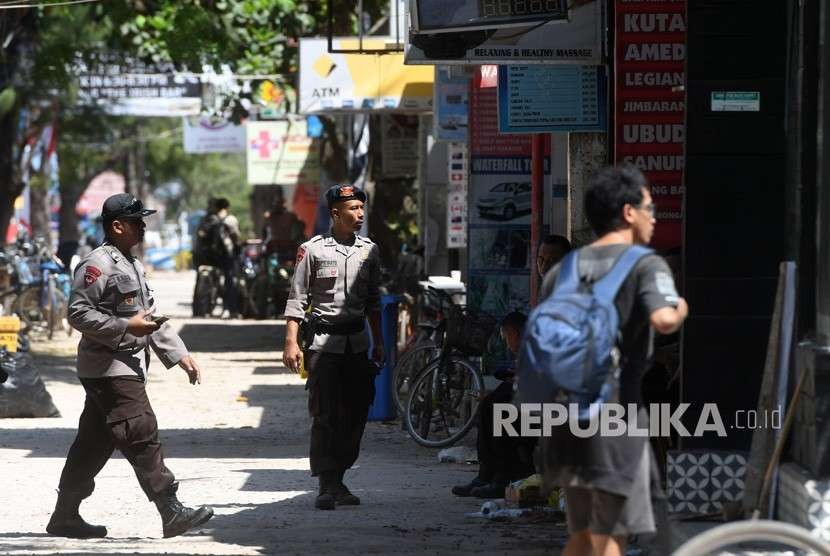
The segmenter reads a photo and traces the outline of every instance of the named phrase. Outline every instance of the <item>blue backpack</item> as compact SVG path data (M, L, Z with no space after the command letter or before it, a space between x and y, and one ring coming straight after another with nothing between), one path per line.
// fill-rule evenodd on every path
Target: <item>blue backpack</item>
M621 286L638 261L653 250L640 246L631 246L621 255L609 272L593 285L590 291L581 291L578 267L578 250L568 254L561 264L557 287L552 294L531 312L526 325L518 360L518 389L519 401L527 403L543 403L557 401L579 404L579 419L589 419L599 407L590 405L614 401L620 372L619 331L619 317L614 301Z

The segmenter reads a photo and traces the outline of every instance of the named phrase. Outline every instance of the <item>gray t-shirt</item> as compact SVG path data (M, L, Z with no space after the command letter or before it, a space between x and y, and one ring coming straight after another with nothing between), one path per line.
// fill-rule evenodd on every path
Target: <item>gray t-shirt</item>
M659 255L645 255L635 266L619 290L615 302L618 311L622 340L620 348L624 358L620 387L620 403L641 403L641 380L648 367L653 349L653 332L649 320L651 313L664 307L677 305L678 297L671 271L666 262ZM623 243L598 247L584 247L578 251L578 268L582 287L587 289L607 274L628 246ZM544 300L554 291L561 265L557 265L547 273L541 285L539 299Z
M623 435L619 437L603 437L596 435L586 438L575 437L564 427L554 427L551 438L543 439L543 457L546 480L559 486L578 485L589 486L628 497L638 480L638 472L646 438ZM647 255L640 260L623 283L615 299L622 337L621 350L623 355L622 372L620 378L620 404L642 403L642 377L648 369L653 348L653 333L649 319L651 313L660 308L677 305L678 297L671 271L665 261L657 255ZM589 288L609 271L629 245L617 244L598 247L583 247L578 253L578 269L583 288ZM559 271L559 264L545 275L540 291L540 299L544 300L554 291ZM652 496L660 496L659 475L651 463L650 478ZM639 411L640 427L647 426L645 409Z

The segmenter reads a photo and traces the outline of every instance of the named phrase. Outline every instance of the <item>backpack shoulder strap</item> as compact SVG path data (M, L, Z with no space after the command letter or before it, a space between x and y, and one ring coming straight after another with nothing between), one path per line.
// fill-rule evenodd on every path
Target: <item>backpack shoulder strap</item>
M593 291L595 297L609 303L613 302L619 290L623 283L640 259L654 251L644 246L635 245L626 249L616 262L612 268L604 277L594 284Z
M561 264L556 286L554 287L553 295L565 295L578 292L580 282L578 270L578 254L579 250L573 250L565 256Z

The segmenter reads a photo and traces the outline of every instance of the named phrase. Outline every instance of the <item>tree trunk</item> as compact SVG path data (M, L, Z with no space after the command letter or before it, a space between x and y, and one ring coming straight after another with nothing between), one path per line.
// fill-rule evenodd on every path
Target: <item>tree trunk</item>
M61 203L59 215L59 242L76 241L80 240L80 232L78 228L78 216L76 210L76 205L84 189L85 183L68 186L62 183L60 189Z
M0 118L0 135L3 139L0 143L0 245L4 244L7 229L11 218L14 214L14 202L22 191L22 184L17 183L13 154L13 147L15 140L15 126L18 116L18 110L11 110L4 117Z
M30 197L32 236L37 236L50 237L50 211L48 195L48 178L40 175L34 175L30 180Z

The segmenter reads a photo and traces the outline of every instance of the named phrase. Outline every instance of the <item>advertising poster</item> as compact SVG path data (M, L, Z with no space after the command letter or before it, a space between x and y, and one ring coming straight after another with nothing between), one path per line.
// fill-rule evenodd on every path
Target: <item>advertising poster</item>
M467 246L468 206L467 192L468 188L467 145L463 143L449 143L448 148L448 192L447 215L447 248L463 248Z
M555 21L540 26L534 24L523 27L506 26L497 30L483 42L466 48L466 52L453 59L440 59L440 64L513 64L530 63L547 64L551 63L602 64L602 9L600 0L568 0L569 19ZM423 49L409 43L404 57L407 65L434 64L438 60L430 58Z
M225 119L215 120L209 117L183 117L183 143L185 152L193 154L239 152L245 151L245 126L235 125Z
M403 54L393 53L383 55L328 53L328 39L309 38L300 40L300 113L310 113L337 110L342 111L389 110L432 111L434 71L432 67L408 68L403 64ZM335 49L356 48L358 41L354 39L334 39ZM363 40L364 48L385 48L386 40Z
M320 170L319 151L319 141L308 137L306 124L304 120L290 120L247 122L246 127L246 145L247 175L249 184L312 184L319 183Z
M468 76L461 77L453 75L451 66L435 66L435 111L434 116L436 140L441 141L467 142L468 126L469 93L470 81Z
M651 185L651 191L657 210L656 215L657 223L652 245L658 249L669 249L681 246L682 205L683 193L682 176L684 165L685 108L683 92L686 42L686 24L685 3L668 0L641 2L626 2L617 0L616 5L616 43L615 154L617 162L625 161L634 164L646 174Z
M531 187L531 135L503 135L498 132L497 66L482 66L472 81L470 97L470 156L468 208L468 254L469 274L468 303L499 318L514 310L528 314L530 305L530 273L533 265L530 259ZM547 141L545 166L548 176L550 171L550 143Z
M397 114L382 114L381 119L382 138L381 147L381 169L383 178L403 178L417 175L418 165L418 124L419 120L417 115Z

